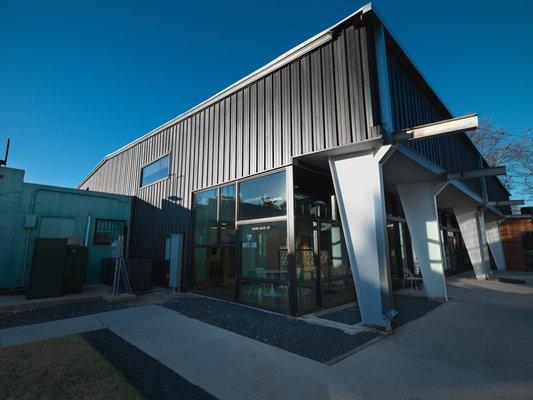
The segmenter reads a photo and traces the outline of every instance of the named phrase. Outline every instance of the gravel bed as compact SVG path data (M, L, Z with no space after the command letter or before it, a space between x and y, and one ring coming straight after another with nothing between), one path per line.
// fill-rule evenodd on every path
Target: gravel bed
M338 310L330 312L325 314L317 315L317 317L328 320L345 324L350 325L354 325L362 321L361 316L358 305L356 305Z
M0 329L8 328L44 322L46 322L104 312L130 307L132 304L125 302L109 302L103 299L96 299L85 301L72 303L62 304L13 313L6 313L0 314Z
M167 367L107 329L84 333L83 335L93 347L103 355L111 364L115 366L131 385L135 387L145 399L162 399L198 400L217 399L199 387L191 383Z
M394 319L392 324L394 329L408 322L421 317L441 304L441 302L431 301L426 298L402 295L394 295L394 300L395 308L398 312L398 316ZM357 305L354 306L324 314L317 316L320 318L351 325L361 322L361 317L359 309Z
M167 308L175 310L184 315L262 342L319 362L327 362L365 343L378 335L376 332L366 331L351 335L337 329L308 323L289 316L264 311L229 302L209 298L192 294L183 294L178 298L163 304Z
M406 323L419 318L423 316L430 311L442 304L442 302L432 301L424 297L418 297L402 295L395 295L394 298L395 307L398 312L398 316L393 320L392 325L394 329L405 324Z

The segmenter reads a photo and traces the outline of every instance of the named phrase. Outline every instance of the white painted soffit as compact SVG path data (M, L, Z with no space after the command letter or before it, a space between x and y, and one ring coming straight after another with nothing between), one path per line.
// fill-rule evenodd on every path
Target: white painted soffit
M418 165L429 173L428 176L434 177L435 181L439 181L446 182L444 178L446 173L446 170L407 146L402 144L396 144L396 156L400 155L407 158ZM449 183L443 191L456 190L462 196L468 199L468 201L477 206L484 206L484 199L459 180L450 180Z
M303 162L324 169L329 169L328 158L346 154L354 153L367 152L372 149L379 148L383 145L383 139L380 135L379 137L366 140L345 145L330 148L309 153L303 155L293 156L293 163Z

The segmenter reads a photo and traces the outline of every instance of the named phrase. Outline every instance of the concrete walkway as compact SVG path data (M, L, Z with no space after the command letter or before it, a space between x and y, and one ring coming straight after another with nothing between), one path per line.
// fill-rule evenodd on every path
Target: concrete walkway
M408 324L376 343L332 366L328 366L213 326L185 317L174 311L158 306L144 306L114 311L90 316L23 327L0 330L0 345L5 346L106 327L169 367L185 378L221 399L388 399L531 399L533 389L533 286L508 284L492 281L478 281L464 277L448 281L448 294L454 300L439 307L422 318Z

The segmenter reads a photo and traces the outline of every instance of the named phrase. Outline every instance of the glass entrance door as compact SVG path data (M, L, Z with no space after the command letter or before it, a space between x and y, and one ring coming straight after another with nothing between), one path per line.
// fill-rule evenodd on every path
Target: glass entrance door
M318 251L320 267L320 281L319 304L320 308L342 304L355 300L355 295L354 284L348 259L345 248L341 225L335 222L319 222L318 237Z
M299 313L308 312L314 310L350 302L355 300L355 292L353 280L345 248L341 225L337 222L320 220L308 218L297 218L295 226L296 234L296 272L298 307Z

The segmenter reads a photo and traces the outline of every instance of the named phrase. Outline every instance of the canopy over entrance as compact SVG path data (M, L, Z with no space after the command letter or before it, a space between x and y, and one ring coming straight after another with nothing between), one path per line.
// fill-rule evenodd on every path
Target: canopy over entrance
M388 244L386 234L385 191L396 192L399 196L428 297L443 300L447 300L438 210L444 210L455 215L477 278L485 278L490 274L488 246L496 259L504 259L498 255L498 249L487 240L489 230L494 234L493 224L505 217L503 212L489 203L483 177L500 174L502 168L483 168L467 171L447 171L408 146L406 140L442 134L456 133L472 128L473 116L460 118L409 129L399 134L388 135L389 143L379 138L293 158L295 163L330 171L334 183L337 200L362 316L364 323L388 327L395 314L392 302ZM480 178L482 193L467 181Z

